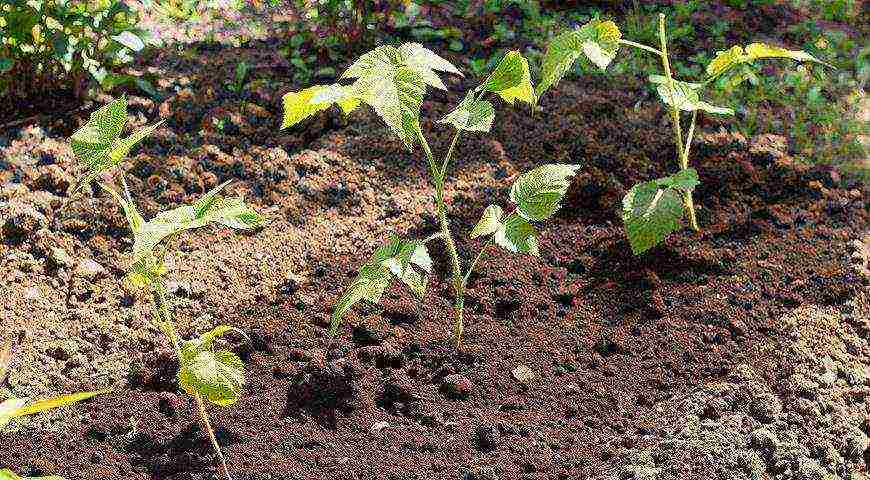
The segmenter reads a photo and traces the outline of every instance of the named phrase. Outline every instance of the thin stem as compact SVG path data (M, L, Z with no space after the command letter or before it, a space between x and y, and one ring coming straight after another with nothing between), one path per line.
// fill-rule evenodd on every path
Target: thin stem
M681 164L683 169L688 169L688 158L695 129L697 114L697 110L693 111L690 126L687 134L685 147L683 151L683 156ZM686 205L688 213L690 227L696 232L700 230L694 205L692 194L691 192L684 192L683 195L684 202Z
M463 279L463 289L467 286L471 275L474 270L479 262L484 256L487 250L495 241L491 238L481 249L477 255L471 263Z
M688 147L684 148L681 123L680 122L680 113L675 99L676 86L671 71L667 48L667 41L665 29L665 15L660 13L659 16L659 34L661 46L661 57L663 66L667 79L670 92L670 103L669 108L673 125L674 137L677 150L677 158L680 166L683 170L688 167ZM696 231L700 230L698 225L693 201L691 192L683 192L683 202L688 212L689 222L692 229ZM694 116L691 130L694 130ZM687 143L691 142L690 136Z
M214 431L210 423L205 404L200 394L195 394L194 397L196 401L200 418L205 428L211 443L218 457L223 473L227 480L232 480L232 477L230 476L227 464L216 438Z
M452 272L452 279L455 296L454 312L455 316L454 334L457 348L461 347L461 338L464 327L463 321L464 297L461 269L458 252L450 230L446 207L443 197L443 183L434 172L433 177L436 186L435 198L436 208L442 236L445 243L451 260ZM418 138L423 147L430 165L435 165L435 160L427 141L418 127L417 132ZM451 149L445 159L444 164L448 163L454 150ZM457 131L452 142L453 146L458 140L460 131Z
M683 156L683 149L682 130L680 122L680 116L675 97L676 86L671 71L667 48L667 42L665 30L665 14L659 14L659 30L661 46L661 57L663 66L667 79L670 92L670 102L669 109L671 114L673 125L676 146L678 153L678 160L681 160Z
M639 49L647 51L657 55L658 56L662 56L662 51L659 50L652 47L624 39L620 39L618 43L638 48Z
M697 110L693 110L689 129L687 133L685 146L683 150L683 156L681 160L681 165L683 169L688 168L688 158L694 133L696 122L697 114Z
M153 283L152 288L153 305L161 327L169 338L180 362L182 358L181 341L172 320L165 288L159 279ZM201 396L197 393L193 395L196 402L200 419L208 435L213 448L217 455L223 472L227 480L232 480L228 470L228 467L219 445L208 417L204 402Z

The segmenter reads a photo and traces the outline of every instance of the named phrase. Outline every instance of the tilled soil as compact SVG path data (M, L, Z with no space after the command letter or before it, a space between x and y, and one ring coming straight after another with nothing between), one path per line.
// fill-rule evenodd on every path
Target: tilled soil
M293 131L278 132L279 100L287 85L264 82L237 96L201 80L205 68L217 78L231 78L232 65L224 54L183 59L165 51L155 62L175 69L162 88L176 92L160 103L131 96L130 123L137 127L161 117L168 120L125 165L132 192L146 217L192 199L224 180L237 180L234 188L272 221L252 235L217 229L188 233L170 259L171 288L178 325L186 338L224 323L246 330L253 342L232 344L247 363L245 395L235 407L209 410L234 478L441 479L864 479L870 469L870 310L867 303L867 186L844 179L834 169L799 166L786 152L785 137L769 134L748 140L726 132L717 122L702 122L692 161L703 182L695 193L703 232L681 231L641 258L631 255L618 215L622 196L634 183L674 172L674 155L666 111L634 82L615 87L604 78L562 83L534 115L501 104L493 134L464 136L448 178L447 201L465 262L481 247L466 236L488 203L505 203L516 175L547 162L582 164L559 215L542 227L541 259L493 251L469 283L464 349L452 347L447 256L434 244L436 272L422 304L396 285L379 305L363 305L349 313L335 340L327 335L331 307L368 255L391 233L414 239L436 232L430 185L420 152L408 153L371 112L356 111L348 122L332 111ZM0 325L3 337L20 337L5 393L24 396L109 387L115 391L78 406L12 424L13 431L0 434L0 465L26 475L61 474L70 479L217 479L214 456L195 418L194 405L175 385L176 360L152 319L147 296L121 285L131 245L124 218L113 200L99 191L60 209L76 167L64 138L86 119L79 116L5 133L0 149ZM424 106L424 127L436 152L445 152L452 132L435 123L472 83L449 79L451 93L431 92ZM275 54L254 51L248 59L255 68L281 70Z

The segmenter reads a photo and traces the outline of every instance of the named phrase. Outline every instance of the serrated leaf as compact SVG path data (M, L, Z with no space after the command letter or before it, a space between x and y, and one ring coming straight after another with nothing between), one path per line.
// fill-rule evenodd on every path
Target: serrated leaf
M162 121L139 130L126 138L119 138L126 122L127 112L127 99L123 97L108 104L91 114L89 121L72 135L70 139L71 147L80 164L85 167L86 173L73 188L74 192L107 170L118 164L128 156L132 148L161 125Z
M241 359L233 353L225 350L213 351L205 350L190 354L184 353L178 376L179 384L183 390L192 395L198 394L210 402L220 406L227 406L236 402L245 383L244 372L244 365Z
M415 144L419 129L420 109L427 84L437 88L446 89L435 71L459 72L451 63L418 44L406 43L398 48L391 46L381 46L363 55L343 73L342 79L356 79L349 88L352 95L373 108L395 134L410 148Z
M672 90L667 78L659 75L651 75L649 78L650 82L657 84L656 88L660 98L667 106L676 105L678 109L685 111L693 111L700 110L715 114L726 115L734 115L733 109L713 105L701 100L698 91L702 88L701 84L673 80L674 89Z
M509 51L502 59L493 72L481 87L487 91L496 93L509 104L513 104L517 100L533 105L536 103L536 95L532 85L528 61L517 51Z
M501 207L497 205L489 205L484 211L480 219L473 229L470 235L472 239L493 234L497 231L501 224L501 219L504 213Z
M16 474L12 471L8 469L0 469L0 480L65 480L63 477L57 476L26 477L22 477Z
M358 276L338 300L334 309L330 327L331 333L335 333L344 315L357 303L363 299L371 303L377 303L394 278L400 280L407 285L418 298L422 298L428 283L427 274L432 272L432 260L424 243L420 241L404 241L393 234L386 243L376 250L369 261L360 268Z
M691 192L698 184L697 172L692 169L686 169L675 175L635 185L623 199L623 219L630 245L634 254L639 255L662 241L671 233L681 228L680 220L683 214L682 192Z
M833 68L833 66L816 58L805 51L795 50L790 50L757 42L747 45L745 49L738 45L734 45L730 49L723 51L717 51L715 56L712 61L708 64L706 71L709 78L714 78L718 77L737 65L752 62L757 59L780 58L785 58L802 62L806 61L818 63Z
M562 164L548 164L536 168L521 175L513 185L510 192L510 198L517 206L517 212L526 219L540 221L550 217L559 209L561 200L570 184L569 178L573 176L580 167L576 165Z
M537 87L536 93L538 97L549 88L559 82L581 54L586 56L601 69L605 69L616 55L621 37L621 33L614 22L595 19L579 28L565 32L555 37L550 43L544 56L542 67L542 78Z
M478 132L489 132L495 117L495 112L492 104L486 100L475 100L474 92L469 92L464 99L457 107L438 122L451 125L458 130Z
M348 87L342 85L334 84L332 85L318 85L310 87L299 92L291 92L284 95L282 100L283 104L283 112L282 129L295 125L309 117L326 110L333 104L337 104L347 116L360 105L360 100L352 95Z
M192 395L199 394L212 403L222 406L226 406L236 402L245 383L244 372L244 364L238 356L231 352L224 350L214 351L214 341L220 337L231 331L239 332L245 339L249 339L242 331L234 327L220 325L192 340L183 341L181 351L181 363L178 375L179 385L188 393Z
M505 219L496 231L494 237L495 243L509 251L516 253L527 253L534 256L540 256L540 254L537 240L538 234L537 230L527 220L521 216L516 214L512 214Z

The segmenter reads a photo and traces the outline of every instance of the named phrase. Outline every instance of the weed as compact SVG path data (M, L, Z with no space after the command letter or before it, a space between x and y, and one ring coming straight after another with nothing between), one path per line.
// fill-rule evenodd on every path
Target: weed
M424 239L405 240L392 235L360 269L357 277L339 299L332 316L331 329L333 335L345 314L362 299L376 304L385 290L396 279L406 284L419 299L423 300L432 264L426 244L437 239L444 242L450 259L454 294L454 339L459 349L464 329L464 294L471 273L493 244L512 252L538 255L537 230L530 222L546 220L554 214L568 186L568 180L579 167L571 165L544 165L520 176L513 185L510 196L513 206L508 214L498 205L488 206L471 234L471 238L488 237L487 241L464 272L449 223L444 195L446 174L462 132L489 132L495 119L494 105L485 97L494 94L511 105L518 101L534 106L536 99L527 60L517 51L508 52L480 85L467 92L461 102L439 122L454 127L455 133L443 160L436 159L420 127L419 116L427 85L443 90L447 89L436 71L461 74L453 64L419 44L407 43L398 47L381 46L363 55L345 71L341 78L353 82L348 84L319 85L285 95L283 129L292 126L336 103L347 115L362 104L369 105L410 150L421 145L435 187L434 200L440 231Z
M561 34L551 41L544 58L542 70L543 80L538 89L538 95L559 81L577 58L584 54L603 71L615 57L620 45L627 45L656 55L661 59L664 75L650 75L649 79L668 108L672 123L674 140L680 170L673 175L639 184L631 188L623 200L622 218L633 253L639 255L661 242L671 233L681 228L681 219L687 214L689 226L699 232L692 192L699 183L697 172L689 166L689 158L698 112L720 115L734 115L734 109L712 105L700 98L712 82L723 81L735 86L756 75L751 66L759 59L780 58L825 64L804 51L790 50L755 42L745 47L736 45L725 51L717 52L706 68L706 78L700 83L674 80L668 53L665 14L659 14L658 26L660 49L624 39L615 23L595 20L584 26ZM691 120L684 138L681 116L682 112L691 112Z
M265 219L246 205L241 197L231 198L220 195L230 182L225 182L205 194L192 204L159 213L147 222L136 209L122 172L119 176L124 189L122 194L114 187L101 182L100 186L115 198L122 208L133 235L133 256L126 281L133 286L150 292L157 323L169 339L179 360L178 382L183 390L194 397L204 427L215 450L225 476L230 479L225 461L208 418L205 401L221 406L231 405L237 400L245 381L242 360L229 350L215 350L215 341L230 331L242 332L235 328L221 325L195 339L184 341L178 334L173 321L165 284L167 269L164 261L181 233L213 224L219 224L235 229L254 229L264 224ZM72 135L71 142L74 152L87 171L84 180L89 181L118 165L128 154L132 146L154 130L159 123L139 131L126 139L119 139L126 120L126 99L121 98L103 107L92 114L88 123Z

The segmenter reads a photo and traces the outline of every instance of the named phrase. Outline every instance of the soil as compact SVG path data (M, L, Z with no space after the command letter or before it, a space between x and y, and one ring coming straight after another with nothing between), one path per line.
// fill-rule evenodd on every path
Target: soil
M768 134L747 140L704 121L692 158L702 183L695 195L703 232L681 231L643 257L632 256L617 215L622 197L634 183L674 172L674 154L666 112L636 81L614 88L603 76L562 83L535 115L500 104L493 134L464 136L448 178L447 203L465 262L480 246L466 235L488 203L505 204L515 176L543 163L563 162L583 165L558 216L542 227L541 259L494 250L469 283L464 347L452 347L447 256L433 248L436 270L423 303L396 285L380 304L355 307L333 341L327 333L331 307L368 255L391 233L414 239L437 231L424 160L403 148L372 113L359 110L347 121L332 111L296 130L278 131L280 95L292 87L280 81L279 54L257 45L184 55L162 50L147 61L168 70L162 89L176 92L160 103L131 95L130 124L138 127L160 116L168 121L127 161L128 181L145 217L190 200L226 179L272 221L252 235L209 229L184 236L169 265L176 322L186 338L223 323L244 329L253 341L230 344L246 361L247 386L235 407L209 410L234 479L320 478L353 479L862 479L870 477L870 330L867 185L841 178L835 168L798 165L786 152L786 137ZM177 389L171 347L152 322L147 295L121 286L131 245L124 218L111 198L98 192L60 208L76 167L65 138L87 118L81 115L0 133L0 332L19 339L5 389L16 397L110 387L114 392L71 408L13 423L11 432L0 434L0 464L24 475L61 474L68 479L218 479L212 450L196 421L194 403ZM450 78L450 93L429 92L422 125L435 151L446 152L451 132L435 123L473 82ZM245 94L230 93L223 85L240 57L268 73Z

